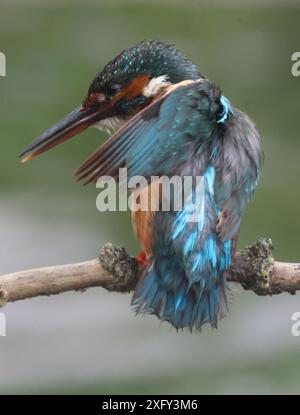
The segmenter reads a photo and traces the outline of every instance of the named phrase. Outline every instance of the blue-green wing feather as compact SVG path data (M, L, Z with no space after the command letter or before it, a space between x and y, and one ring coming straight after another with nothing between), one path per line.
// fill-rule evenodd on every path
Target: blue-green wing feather
M186 161L186 157L211 135L216 123L216 114L221 105L220 100L220 92L213 84L205 80L199 80L185 86L179 87L171 93L155 102L138 114L119 130L78 169L77 174L78 179L85 179L87 183L94 182L103 175L111 175L117 177L118 168L125 166L128 168L128 177L136 175L150 176L160 174L165 174L169 175L175 173L179 166Z

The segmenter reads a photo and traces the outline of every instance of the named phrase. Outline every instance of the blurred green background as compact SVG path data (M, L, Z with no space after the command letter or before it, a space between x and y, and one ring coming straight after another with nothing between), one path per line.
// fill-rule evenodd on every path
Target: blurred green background
M140 40L156 38L173 43L194 61L205 75L220 85L225 95L255 120L264 141L266 161L259 189L247 212L240 238L241 247L261 236L272 236L278 260L300 261L299 244L300 223L299 216L300 193L299 188L299 115L300 79L291 76L291 54L300 50L300 10L296 2L258 1L112 1L0 1L0 50L7 56L7 77L0 78L0 245L0 273L39 266L80 261L94 257L103 243L109 241L125 246L133 254L139 249L132 233L129 214L97 212L95 205L97 189L80 187L72 178L73 170L105 139L104 135L93 129L26 165L20 165L17 155L23 147L43 131L82 102L90 82L97 72L120 51ZM110 293L96 288L83 294L71 293L49 298L41 298L8 305L4 310L7 320L7 337L0 337L0 393L222 393L300 393L300 337L291 336L291 314L300 310L300 297L283 294L272 298L259 297L233 285L230 312L217 331L205 328L201 334L178 333L165 323L161 325L155 317L135 317L130 307L130 296Z

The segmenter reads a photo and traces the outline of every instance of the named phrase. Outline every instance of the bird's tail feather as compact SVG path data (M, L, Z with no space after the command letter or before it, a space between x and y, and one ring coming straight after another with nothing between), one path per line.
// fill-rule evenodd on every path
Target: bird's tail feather
M132 299L132 303L137 313L155 314L162 321L167 321L172 324L175 328L180 329L187 327L192 331L193 329L200 330L203 324L208 323L213 327L217 327L218 319L227 314L226 286L225 275L218 278L212 286L208 287L200 281L190 284L185 274L183 269L172 267L172 261L166 259L153 259L144 272L137 285Z

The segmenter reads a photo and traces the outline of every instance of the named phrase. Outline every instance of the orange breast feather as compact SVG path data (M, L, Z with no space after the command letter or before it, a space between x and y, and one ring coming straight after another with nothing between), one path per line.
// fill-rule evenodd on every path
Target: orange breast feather
M133 228L140 242L142 250L148 259L152 254L152 225L155 212L153 209L153 206L159 206L160 194L159 187L157 186L157 182L153 182L142 190L134 190L133 195L132 218ZM136 210L139 205L140 207L142 202L144 207L146 203L147 210Z

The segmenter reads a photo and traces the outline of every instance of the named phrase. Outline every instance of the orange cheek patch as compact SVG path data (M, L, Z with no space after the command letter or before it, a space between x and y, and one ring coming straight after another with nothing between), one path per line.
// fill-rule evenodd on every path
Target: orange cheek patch
M148 84L150 80L149 75L141 75L136 77L133 81L126 85L113 97L112 97L110 101L106 99L105 94L101 92L97 93L92 93L87 97L83 103L83 108L87 108L91 107L96 104L101 104L102 102L103 107L108 109L113 107L116 103L125 99L130 100L142 94L144 89Z
M112 102L113 103L114 103L123 99L124 98L130 100L142 94L144 87L148 85L150 79L149 75L141 75L137 77L132 81L132 82L127 85L119 92L113 97Z

